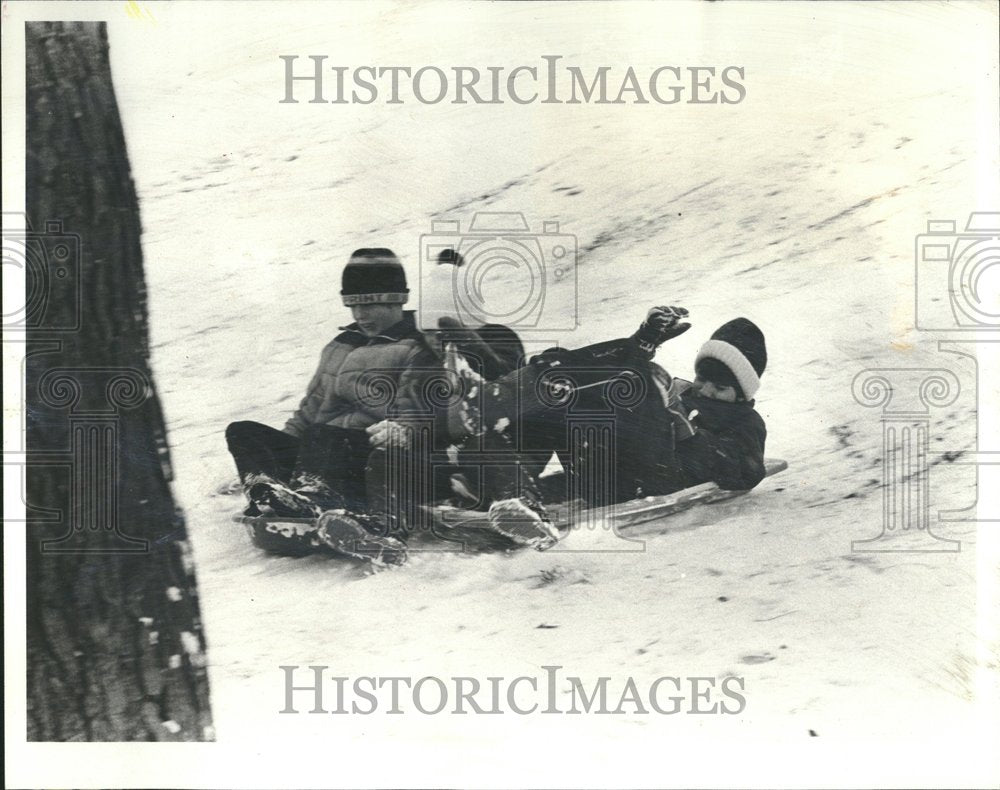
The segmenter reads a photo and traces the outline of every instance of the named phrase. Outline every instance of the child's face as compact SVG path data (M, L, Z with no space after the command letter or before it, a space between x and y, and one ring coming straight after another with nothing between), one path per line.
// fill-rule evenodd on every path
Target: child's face
M698 376L693 383L695 387L703 397L721 401L733 403L738 400L738 395L736 389L731 386L722 386Z
M377 335L389 328L402 319L403 315L403 307L398 304L371 303L350 306L352 316L357 323L362 333L369 337Z

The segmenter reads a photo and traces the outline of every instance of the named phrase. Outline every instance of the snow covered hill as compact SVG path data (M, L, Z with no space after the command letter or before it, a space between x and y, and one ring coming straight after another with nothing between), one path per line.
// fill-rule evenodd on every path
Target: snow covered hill
M852 380L863 368L946 366L974 382L972 365L937 351L936 339L914 329L913 239L931 218L964 221L971 210L997 209L995 14L982 5L326 6L330 21L243 5L222 38L190 32L183 10L156 8L159 25L111 26L112 61L145 223L155 369L172 439L176 492L192 534L211 662L211 684L219 742L240 750L260 782L316 781L306 771L330 762L326 782L339 783L344 759L390 784L453 772L453 783L752 782L768 766L727 763L719 746L788 758L789 782L851 783L852 759L879 749L895 768L920 770L929 783L978 774L976 763L947 762L947 753L966 756L997 718L983 697L982 644L977 643L977 532L974 523L944 525L941 536L962 542L962 552L946 554L852 553L851 542L877 536L882 528L882 455L878 410L862 408L852 397ZM346 320L338 277L350 251L359 246L392 246L417 282L420 235L437 219L461 220L464 228L478 210L523 212L533 228L551 219L576 236L578 301L574 306L572 277L552 293L553 305L577 311L577 330L550 338L570 347L631 332L652 303L681 303L691 310L694 329L661 349L657 361L681 376L689 374L696 349L721 322L744 314L764 328L770 361L757 402L769 428L767 455L789 459L789 469L748 496L689 515L685 530L647 538L641 551L576 552L576 535L559 552L461 556L420 552L401 570L364 578L354 565L267 557L254 550L230 518L239 497L214 494L234 474L222 435L228 421L255 419L279 426L301 397L322 346ZM735 106L282 105L280 54L332 53L343 64L514 64L557 52L579 64L741 64L746 70L747 100ZM330 665L329 674L434 677L543 675L542 667L558 664L566 676L745 678L746 707L738 716L369 716L278 715L285 699L280 665ZM968 387L952 406L931 412L935 450L961 451L975 446L975 400ZM971 468L941 463L933 471L934 508L967 508L976 498ZM830 758L828 780L809 774L821 740ZM714 748L703 773L683 758ZM909 750L913 763L901 767L895 747ZM281 751L283 770L262 759Z

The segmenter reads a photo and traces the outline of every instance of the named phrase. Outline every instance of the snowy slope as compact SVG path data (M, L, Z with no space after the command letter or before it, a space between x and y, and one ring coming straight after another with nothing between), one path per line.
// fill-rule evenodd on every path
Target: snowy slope
M584 21L559 6L451 6L445 23L432 7L350 7L351 20L277 22L262 5L207 49L181 15L161 8L158 27L112 26L113 64L142 206L157 382L165 405L176 470L175 490L192 534L209 645L214 712L219 739L259 755L276 748L319 760L324 748L366 756L389 735L400 754L422 754L411 775L433 779L418 766L457 751L470 766L497 753L523 754L551 742L561 749L537 782L557 782L564 764L596 767L574 782L600 781L599 754L628 749L650 761L669 739L671 759L707 744L810 744L810 730L835 744L844 783L850 755L875 744L910 744L917 761L932 732L943 752L963 747L982 724L976 694L976 534L974 525L954 524L940 534L963 541L960 554L852 554L851 543L881 530L881 433L877 413L854 402L850 382L863 367L959 365L913 329L913 239L931 217L964 220L969 211L997 205L997 186L981 172L997 140L974 119L989 118L992 14L973 7L867 7L795 6L589 7ZM356 568L321 559L291 560L261 556L228 519L240 502L213 492L234 474L221 433L234 418L280 425L301 396L323 344L348 317L337 296L341 266L355 246L386 245L398 251L416 281L419 238L436 218L470 219L477 210L523 211L533 227L553 218L578 239L578 329L545 339L572 346L631 332L651 303L682 303L691 310L695 328L660 351L658 362L685 376L697 347L720 322L745 314L765 329L770 359L757 404L769 427L768 455L789 459L791 467L747 497L687 516L687 529L645 539L644 551L583 552L588 536L575 535L557 552L474 557L422 552L400 571L363 578ZM280 106L280 53L335 52L339 63L516 63L556 51L577 64L735 63L746 66L748 99L732 107ZM583 678L676 675L744 676L748 706L739 716L454 716L282 717L281 665L321 664L342 675L539 675L547 664ZM953 407L933 413L932 436L941 449L960 450L975 443L974 402L967 391ZM976 497L969 469L935 468L935 506L965 508ZM674 781L665 753L663 768L633 778L651 784ZM486 32L502 25L518 34L500 44ZM551 297L572 310L571 285ZM517 776L518 765L503 764L490 777ZM270 769L248 757L264 784Z

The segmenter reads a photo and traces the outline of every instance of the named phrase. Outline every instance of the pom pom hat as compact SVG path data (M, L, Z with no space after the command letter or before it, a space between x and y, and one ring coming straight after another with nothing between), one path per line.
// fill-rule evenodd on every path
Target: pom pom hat
M732 320L721 326L701 348L696 356L695 369L698 375L717 384L734 387L744 399L751 400L759 389L761 376L766 368L767 356L763 333L752 321L741 317Z

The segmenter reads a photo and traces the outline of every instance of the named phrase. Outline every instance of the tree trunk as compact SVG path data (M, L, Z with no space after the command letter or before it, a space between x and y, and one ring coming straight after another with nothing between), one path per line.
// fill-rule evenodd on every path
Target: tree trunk
M211 740L205 651L196 586L185 524L168 486L171 472L164 425L151 374L138 206L111 79L106 29L102 23L28 22L26 28L27 231L24 240L26 274L27 526L27 688L28 740L40 741Z

